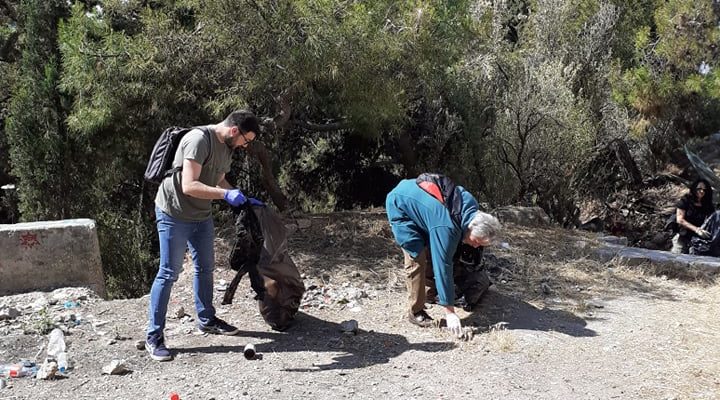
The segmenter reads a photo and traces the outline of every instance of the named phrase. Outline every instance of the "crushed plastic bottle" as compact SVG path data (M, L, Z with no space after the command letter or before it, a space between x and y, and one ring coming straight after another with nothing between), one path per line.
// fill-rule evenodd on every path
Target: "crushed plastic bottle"
M63 373L67 371L68 367L66 348L63 331L58 328L56 328L50 333L47 351L48 358L53 359L57 362L59 371Z
M0 364L0 376L7 378L33 377L37 374L38 368L34 363L27 361L22 362L13 364Z
M67 309L75 308L80 307L80 303L77 301L73 301L67 300L69 301L64 302L64 308Z

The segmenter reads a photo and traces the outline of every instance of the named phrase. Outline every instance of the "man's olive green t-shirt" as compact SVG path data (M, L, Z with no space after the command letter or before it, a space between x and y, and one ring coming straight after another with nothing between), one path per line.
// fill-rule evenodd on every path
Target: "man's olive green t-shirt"
M173 168L182 166L184 159L194 160L202 166L201 172L198 180L204 184L213 187L217 186L220 176L230 170L233 152L231 148L217 140L214 130L208 126L209 135L200 129L194 129L182 137L172 164ZM211 208L212 200L196 198L187 195L182 192L181 181L182 171L178 171L163 180L159 187L155 200L156 206L171 217L187 221L203 221L212 217Z

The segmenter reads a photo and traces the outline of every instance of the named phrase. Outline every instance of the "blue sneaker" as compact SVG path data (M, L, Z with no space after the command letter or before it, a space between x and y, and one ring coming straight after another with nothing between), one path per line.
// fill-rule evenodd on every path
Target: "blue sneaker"
M207 324L199 324L198 327L200 331L205 333L227 335L231 336L239 333L239 329L236 327L231 325L219 318L215 317Z
M150 356L153 360L160 361L167 361L172 359L172 355L165 345L163 336L152 335L147 337L145 344L145 348L148 352Z

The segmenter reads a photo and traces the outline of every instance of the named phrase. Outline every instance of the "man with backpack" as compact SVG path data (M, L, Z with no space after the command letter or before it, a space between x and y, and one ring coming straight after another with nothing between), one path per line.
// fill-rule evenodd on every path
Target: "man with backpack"
M158 164L157 159L172 158L171 169L164 171L159 180L159 188L155 199L157 228L160 242L160 267L150 291L149 320L145 347L153 360L164 361L173 359L165 344L164 335L165 321L171 290L181 270L186 250L190 249L194 267L193 290L199 330L211 334L235 335L240 330L217 317L213 304L214 236L214 226L211 210L211 200L222 199L236 207L246 203L254 205L264 205L260 201L247 197L238 189L231 186L224 177L230 169L233 152L237 149L245 147L254 140L259 132L258 118L250 112L242 110L233 112L222 122L181 131L178 141L170 141L163 135L156 145L148 167Z
M461 186L457 186L448 178L442 175L425 173L414 179L403 179L386 197L386 210L395 239L403 251L409 302L407 319L413 324L423 327L432 326L432 319L425 310L426 291L425 286L428 250L430 254L437 293L438 303L444 307L447 328L458 336L462 334L462 325L454 309L455 298L453 272L453 257L461 241L475 248L489 245L498 234L501 228L497 219L491 215L478 210L478 204L475 198Z

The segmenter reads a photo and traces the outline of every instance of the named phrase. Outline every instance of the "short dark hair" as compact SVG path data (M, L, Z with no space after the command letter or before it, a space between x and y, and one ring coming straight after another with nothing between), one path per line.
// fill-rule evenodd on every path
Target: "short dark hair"
M237 110L229 114L223 122L224 125L229 127L236 126L238 127L240 131L244 134L253 131L256 135L260 135L260 130L258 118L251 112L246 110Z

